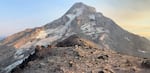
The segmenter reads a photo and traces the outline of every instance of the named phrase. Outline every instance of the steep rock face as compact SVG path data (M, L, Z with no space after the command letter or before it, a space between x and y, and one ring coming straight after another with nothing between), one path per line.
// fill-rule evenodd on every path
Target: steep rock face
M13 58L7 59L11 61L2 66L2 70L10 70L24 61L24 59L28 58L30 54L33 54L35 46L40 45L44 46L56 44L61 41L73 35L77 35L87 40L96 44L97 45L99 45L99 47L107 49L112 49L118 52L124 53L125 54L137 56L141 57L145 57L150 58L149 56L150 54L150 41L149 41L146 39L137 35L135 35L126 31L120 27L114 22L110 19L104 16L102 13L96 12L96 9L92 7L86 5L82 3L77 3L73 5L63 16L56 20L41 27L34 28L32 29L28 29L8 37L0 43L0 46L4 46L13 47L17 50L14 51L16 52L15 54L11 53L11 54ZM10 50L11 48L7 49L4 50ZM0 49L4 49L5 48L0 48Z

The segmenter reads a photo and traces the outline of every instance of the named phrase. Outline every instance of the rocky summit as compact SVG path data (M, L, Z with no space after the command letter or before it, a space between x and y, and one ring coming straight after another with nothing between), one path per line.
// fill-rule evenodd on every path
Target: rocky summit
M105 17L102 13L96 11L96 9L90 6L86 5L82 3L75 3L63 16L56 20L43 26L25 30L12 35L6 38L0 42L0 73L149 73L150 63L149 59L150 57L150 41L145 38L131 33L123 29L119 26L113 21L109 18Z

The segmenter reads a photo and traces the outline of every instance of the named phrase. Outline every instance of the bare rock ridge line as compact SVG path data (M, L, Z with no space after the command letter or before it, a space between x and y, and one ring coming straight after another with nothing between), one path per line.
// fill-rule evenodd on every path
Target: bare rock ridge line
M32 57L29 58L30 61L26 61L16 68L12 70L12 73L42 73L73 73L71 72L80 73L84 72L87 73L128 73L149 73L150 64L148 64L150 61L141 58L124 55L122 55L109 49L95 48L94 46L90 45L89 46L89 42L82 40L81 39L81 38L75 35L74 36L70 36L70 37L64 40L57 44L56 45L55 47L50 46L50 45L46 47L42 46L37 46L36 49L36 54ZM32 58L37 58L33 60ZM69 41L72 40L74 41ZM67 44L68 43L70 44ZM78 44L79 43L81 44Z
M79 2L80 3L75 3L63 16L56 20L43 26L34 28L32 29L27 29L23 31L14 34L8 37L1 41L0 42L0 72L7 73L11 72L12 70L27 61L29 61L30 57L36 53L35 49L37 46L41 46L46 47L51 45L62 47L62 51L67 49L68 52L76 52L78 51L71 50L73 51L68 51L70 50L65 47L69 45L72 47L76 45L83 46L85 47L78 49L79 50L86 51L87 50L83 50L86 46L97 48L99 48L109 50L113 50L120 53L128 55L135 56L143 58L150 58L150 42L149 40L145 38L131 33L123 29L119 26L112 20L109 18L105 17L102 13L98 12L97 13L95 8L84 4ZM143 65L147 64L149 65L150 64L146 61L145 61L141 64ZM75 53L72 53L73 56L68 56L70 57L74 57L74 54ZM41 52L44 51L42 48ZM36 60L34 61L38 61L40 60ZM138 61L138 65L140 61ZM59 50L60 49L56 48L57 49ZM100 49L95 49L98 50ZM58 52L57 50L55 51Z

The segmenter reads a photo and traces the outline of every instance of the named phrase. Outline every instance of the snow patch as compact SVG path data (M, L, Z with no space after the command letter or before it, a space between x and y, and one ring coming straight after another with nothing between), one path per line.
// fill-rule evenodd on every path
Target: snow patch
M66 38L68 36L70 36L76 33L74 32L72 32L71 29L68 29L67 33L65 34Z
M24 53L29 50L31 49L18 49L14 55L14 58L17 59L22 59L24 57Z
M6 73L8 73L18 65L22 63L23 61L24 60L21 60L17 61L5 68L4 71Z
M89 19L94 20L95 20L95 16L96 15L92 14L90 16L89 14Z
M24 50L22 49L18 49L14 55L14 58L16 58L21 55L23 54Z
M74 14L69 14L65 15L69 18L69 22L68 20L63 28L62 27L61 33L64 33L61 35L63 35L67 34L67 30L68 32L70 25L71 27L71 22L77 17L82 14L83 10L83 8L77 8L74 10Z
M17 66L21 64L22 62L23 64L23 61L29 57L29 55L34 53L35 52L34 49L29 49L31 50L27 49L18 49L14 55L14 59L10 61L16 61L14 62L13 63L9 65L0 72L4 73L8 73Z
M141 50L137 50L142 53L146 53L146 51Z
M86 23L79 28L81 29L84 34L85 32L85 34L90 36L94 39L98 38L100 32L101 33L109 33L109 30L104 29L103 27L95 27L96 23L94 22L90 22ZM94 35L94 36L93 37L93 35Z

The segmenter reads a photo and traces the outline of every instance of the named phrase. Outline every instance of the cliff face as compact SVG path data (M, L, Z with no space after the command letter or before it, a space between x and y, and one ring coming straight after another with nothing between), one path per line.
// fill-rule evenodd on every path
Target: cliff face
M6 57L11 60L5 64L6 65L1 66L3 71L3 67L6 70L10 70L19 65L26 59L31 55L35 53L35 48L37 45L40 46L56 45L57 44L60 42L64 44L65 45L68 44L68 42L65 44L63 40L74 35L76 35L83 39L79 39L82 41L85 41L89 43L91 45L97 46L99 48L111 49L117 52L119 52L125 54L134 56L150 58L150 41L144 38L137 35L131 33L125 30L118 26L115 22L110 19L106 17L101 13L100 12L96 12L96 9L82 3L77 3L73 5L63 16L56 20L41 27L34 28L32 29L28 29L15 34L8 37L2 41L0 42L0 46L5 46L10 47L9 49L1 48L0 49L3 50L8 51L13 48L14 48L15 53L10 53L12 54L6 53L4 54L9 55L11 55L12 58ZM75 40L75 42L78 41L80 41L79 40ZM70 40L72 39L74 38L70 38ZM76 44L79 45L80 43Z

